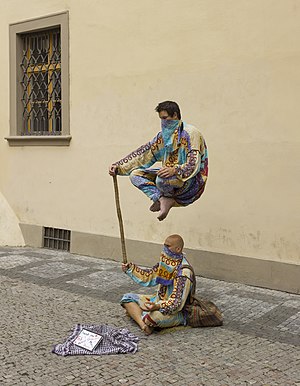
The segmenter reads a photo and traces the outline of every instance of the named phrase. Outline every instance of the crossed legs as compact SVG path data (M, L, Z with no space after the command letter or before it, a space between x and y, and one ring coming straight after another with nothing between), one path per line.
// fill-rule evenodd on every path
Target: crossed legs
M150 198L153 202L149 209L153 212L159 212L157 219L160 221L164 220L167 216L170 210L173 206L177 206L177 203L174 197L176 189L181 188L184 183L175 177L164 179L157 176L155 170L157 171L157 169L153 169L154 171L153 173L146 171L142 169L135 169L130 175L130 179L134 186L135 186L139 189Z
M123 303L123 306L126 310L128 315L138 324L141 329L146 335L150 335L153 331L153 327L149 326L149 323L147 319L145 323L142 319L142 310L138 304L134 302L130 302L128 303Z

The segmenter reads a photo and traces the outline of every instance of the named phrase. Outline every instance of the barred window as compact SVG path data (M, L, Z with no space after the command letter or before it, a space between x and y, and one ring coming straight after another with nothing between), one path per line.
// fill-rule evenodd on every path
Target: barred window
M40 32L21 35L23 46L21 67L23 76L21 82L23 93L21 98L23 107L23 135L61 135L61 55L60 28Z
M10 133L6 138L10 146L43 145L68 146L71 139L70 131L69 106L69 22L68 11L60 13L10 24Z

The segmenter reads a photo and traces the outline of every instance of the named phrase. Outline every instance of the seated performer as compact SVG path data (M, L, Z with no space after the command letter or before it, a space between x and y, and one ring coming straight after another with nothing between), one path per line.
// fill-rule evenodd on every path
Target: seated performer
M192 288L192 271L188 268L181 268L182 265L189 265L184 253L182 253L184 243L182 237L178 235L171 235L165 240L163 250L161 254L160 261L150 269L143 269L132 263L122 264L122 270L137 283L145 287L158 286L156 293L152 295L140 295L132 293L128 293L123 296L121 300L121 304L126 310L128 315L136 322L146 335L150 335L155 327L164 328L187 324L186 316L184 311L184 307Z
M185 123L181 121L181 115L179 107L176 102L167 101L159 103L155 110L157 111L161 120L161 130L154 139L134 151L124 158L110 166L109 173L112 177L117 174L122 175L129 175L131 182L150 198L153 202L149 209L154 212L159 212L158 219L160 221L166 218L171 208L175 206L186 206L192 203L200 197L204 190L208 174L208 160L206 144L199 130L193 126ZM150 168L157 160L162 162L162 168Z

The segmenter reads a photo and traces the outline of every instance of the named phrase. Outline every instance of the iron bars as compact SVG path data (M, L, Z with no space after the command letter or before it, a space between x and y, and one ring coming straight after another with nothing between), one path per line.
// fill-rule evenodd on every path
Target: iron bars
M61 48L60 27L55 29L23 34L21 35L23 46L22 59L21 64L22 76L21 83L23 92L21 98L23 106L23 135L60 135L62 130L61 117Z
M71 232L70 230L47 227L44 227L44 242L43 247L45 248L70 251L71 236Z

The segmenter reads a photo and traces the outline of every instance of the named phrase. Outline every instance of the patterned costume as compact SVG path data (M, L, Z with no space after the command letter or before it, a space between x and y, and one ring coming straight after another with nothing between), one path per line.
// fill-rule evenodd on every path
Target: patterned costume
M145 287L158 286L157 292L152 295L140 295L131 293L125 294L121 300L121 305L125 303L134 302L138 304L141 308L144 308L144 303L149 301L160 304L160 311L143 311L142 316L144 322L147 318L153 326L162 327L169 327L181 325L186 325L186 316L184 310L184 306L191 290L191 270L186 268L181 269L182 265L189 264L183 253L177 254L171 251L165 246L161 255L160 262L150 269L143 269L132 263L131 262L126 274L130 277L137 283Z
M131 182L146 194L149 198L155 202L162 196L174 198L178 206L185 206L190 204L199 198L202 194L204 190L208 174L208 157L206 144L199 130L193 126L186 124L179 120L176 128L166 135L164 131L159 132L156 137L146 144L134 151L124 158L114 164L118 166L118 175L130 175ZM171 167L175 167L176 172L175 176L165 179L161 178L156 175L159 169L150 167L158 161L162 161L162 166Z

